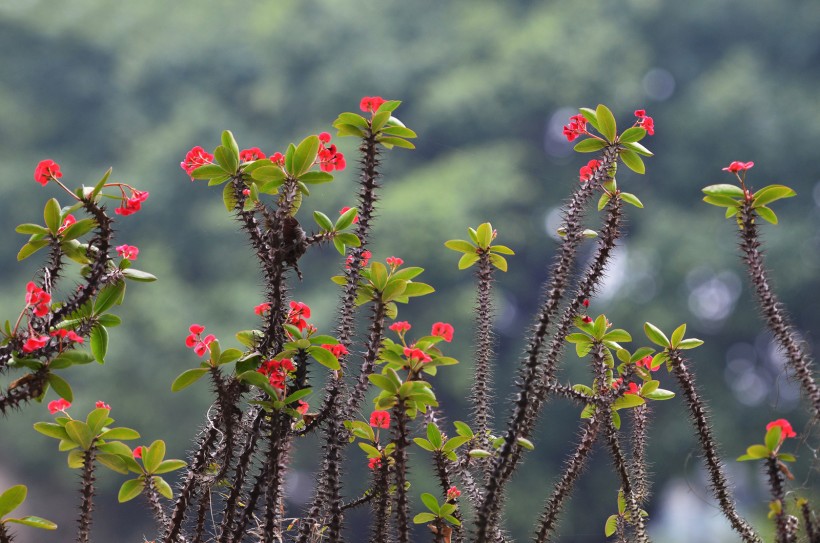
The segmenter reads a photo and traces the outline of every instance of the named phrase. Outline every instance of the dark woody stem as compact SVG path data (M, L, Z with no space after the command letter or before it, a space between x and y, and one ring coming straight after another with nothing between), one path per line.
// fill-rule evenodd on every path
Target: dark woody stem
M78 522L78 533L76 541L79 543L88 543L90 536L90 530L92 519L95 475L94 474L94 465L96 453L96 448L93 446L84 452L83 459L82 484L81 492L82 500Z
M18 409L24 404L41 395L46 384L48 372L44 367L34 372L26 375L22 378L12 383L4 394L0 394L0 414L5 415L12 409Z
M375 365L383 339L385 312L385 305L380 299L374 302L373 312L367 346L365 354L355 387L351 393L347 405L345 420L358 410L367 392L368 387L370 383L368 376L373 373Z
M784 478L778 466L778 462L777 458L773 456L768 456L765 461L765 465L771 491L772 499L780 503L780 511L775 516L776 538L776 543L794 543L796 540L796 535L788 518L785 508L785 501Z
M393 442L396 446L393 455L395 462L395 474L396 494L395 499L398 543L410 543L409 504L406 486L408 471L408 462L407 449L409 445L407 425L409 421L403 399L397 404L393 409L393 415L396 421Z
M267 466L268 478L266 482L266 489L264 533L263 543L272 543L281 540L281 528L280 523L282 516L280 509L284 479L284 459L288 443L287 430L289 426L289 415L276 413L273 416L269 450L267 460Z
M684 395L696 432L709 475L711 489L720 506L721 510L727 518L732 526L740 535L745 543L762 543L761 538L737 511L729 489L709 423L707 409L697 393L693 377L686 366L685 359L678 350L670 349L668 353L673 372Z
M6 523L0 523L0 543L13 543L13 535L9 533L6 529Z
M492 292L493 270L490 260L490 252L480 252L476 276L477 283L476 308L475 357L474 376L472 390L473 424L480 448L489 449L488 435L491 431L492 407L492 367L491 363L494 356L492 327L494 312L492 302ZM481 462L482 467L487 468L487 462Z
M245 506L239 519L232 531L230 543L241 543L246 529L254 512L266 482L268 473L267 468L267 464L265 464L257 476L254 484L245 502Z
M763 255L760 249L761 244L756 224L757 216L750 201L746 201L741 208L740 215L742 226L740 233L740 245L748 272L757 297L757 301L765 319L767 326L786 355L787 361L802 387L809 401L815 420L820 416L820 391L815 380L811 359L804 350L805 345L798 341L790 321L771 286Z
M476 543L487 543L489 530L494 523L500 508L504 485L511 475L510 459L517 448L515 439L525 436L532 414L532 404L539 388L539 364L548 330L563 298L577 255L577 249L584 237L582 220L588 203L596 187L610 178L609 171L617 159L617 146L610 146L604 150L599 168L595 171L591 180L577 188L564 208L565 235L561 244L558 257L552 267L550 280L545 287L545 301L542 306L527 349L527 356L522 362L522 368L516 384L519 390L515 398L513 412L508 423L504 441L493 462L492 472L487 484L485 498L477 512Z
M153 481L153 477L147 477L145 491L146 498L159 528L160 532L164 532L168 527L169 521L165 511L160 500L160 495Z
M374 513L371 532L370 543L386 543L390 541L389 536L390 501L389 490L389 466L387 460L383 459L381 465L375 469L373 474L374 484L372 495L374 497L373 508Z
M209 537L205 530L206 526L207 513L211 502L209 488L202 488L199 498L199 506L197 510L197 515L195 528L192 543L204 543L204 538Z
M650 494L650 482L647 468L646 451L650 408L648 403L632 408L631 413L633 421L631 434L632 454L629 464L629 471L632 475L635 499L639 507L647 502Z
M801 505L800 508L808 543L815 543L820 541L820 533L817 531L815 514L811 509L808 501L804 500Z

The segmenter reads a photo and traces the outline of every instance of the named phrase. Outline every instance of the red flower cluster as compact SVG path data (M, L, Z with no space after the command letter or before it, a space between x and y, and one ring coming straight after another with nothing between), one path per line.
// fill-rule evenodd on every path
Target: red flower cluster
M631 394L638 395L640 391L636 383L632 382L628 383L628 388L625 392L625 394ZM619 388L623 382L623 378L618 378L613 381L612 386L615 390Z
M404 261L400 258L396 257L389 257L384 261L394 270L402 265L403 265Z
M285 162L285 158L283 154L279 152L275 153L269 157L270 161L280 166L283 166Z
M76 218L71 214L68 214L64 220L62 226L60 226L57 233L58 235L62 234L65 230L76 222Z
M210 334L203 339L201 336L205 329L205 327L197 324L192 324L189 328L190 333L187 337L185 343L188 348L192 348L197 355L201 357L206 353L210 351L209 345L216 339L214 335Z
M453 338L454 330L453 326L447 323L439 322L433 324L432 328L431 335L440 337L447 342L451 342Z
M595 170L600 166L600 162L594 159L589 161L587 165L581 167L579 173L581 182L585 182L591 179L593 175Z
M334 344L336 345L328 344L322 344L321 347L331 352L334 356L338 358L349 353L348 349L342 344Z
M47 406L49 411L52 415L60 411L64 412L71 407L71 403L64 399L60 398L61 399L49 402Z
M372 256L372 254L369 250L365 250L361 255L361 259L360 266L365 267L368 265L369 261ZM347 258L345 267L349 269L353 261L353 256L351 253Z
M133 457L136 459L141 459L142 457L144 446L137 446L133 451Z
M266 158L266 155L257 147L247 149L240 151L239 156L240 162L250 162Z
M412 348L406 347L403 351L409 362L415 360L424 363L430 362L433 359L422 350L417 348Z
M49 337L45 336L31 335L25 342L22 347L22 353L30 353L40 349L44 347L49 341Z
M123 216L127 216L137 212L141 209L141 204L148 198L149 194L147 191L132 190L132 195L128 198L123 197L123 199L120 207L115 208L115 213Z
M646 115L646 110L640 109L634 112L635 116L638 117L637 126L644 129L649 136L653 136L655 131L654 130L654 121L652 117Z
M136 260L138 256L139 250L136 246L124 245L116 246L116 250L119 256L126 259L131 260Z
M61 329L57 330L50 331L50 337L57 337L62 340L66 340L72 342L80 343L84 343L84 338L83 338L77 334L72 330Z
M265 302L256 306L255 305L254 311L256 315L262 316L268 312L270 311L271 305L270 303Z
M110 410L111 409L110 405L109 405L102 401L97 401L95 404L95 408L101 408Z
M740 171L745 171L752 168L754 166L754 162L745 162L733 161L730 165L722 169L723 171L727 171L732 173L736 173Z
M297 412L303 415L306 414L309 409L309 404L303 400L299 400L296 409Z
M650 371L657 371L661 367L651 368L652 364L653 356L649 355L641 359L636 362L636 366L645 368Z
M378 109L386 100L378 96L372 97L363 97L360 102L360 110L363 112L370 112L375 113Z
M387 429L390 425L390 413L386 411L376 410L371 413L370 420L370 425L375 428Z
M380 456L375 458L370 458L368 462L368 468L372 470L376 469L377 468L381 468L382 464L382 460Z
M455 501L461 495L461 491L455 486L451 486L447 491L446 496L448 501Z
M297 327L302 332L308 325L305 319L310 318L311 312L310 307L301 302L291 301L290 304L290 311L287 316L287 322Z
M42 317L48 314L50 310L51 295L39 287L33 282L28 282L26 288L26 294L25 298L27 307L32 306L34 307L34 314L38 317Z
M570 143L582 135L586 133L586 129L587 121L582 114L571 116L569 124L563 127L563 134Z
M777 420L770 422L766 427L767 432L774 427L781 427L781 442L786 438L791 438L796 437L797 434L794 431L790 423L785 419L777 419Z
M389 329L401 335L411 329L411 325L406 321L400 321L390 324Z
M345 213L351 209L352 208L348 206L344 206L339 212L340 216L341 215ZM358 213L357 216L352 220L353 224L354 224L358 223L359 219Z
M201 166L213 163L214 158L212 154L208 153L200 146L194 146L186 155L184 161L180 163L181 168L190 176L194 170ZM193 182L193 177L190 178Z
M47 159L39 162L34 171L34 180L44 186L52 179L59 179L62 175L59 165L51 159Z
M270 360L263 363L257 370L258 373L268 376L270 384L275 389L284 391L285 387L285 383L288 372L296 371L291 359L285 358L281 360Z
M331 136L326 131L319 135L320 142L322 143L318 151L317 161L320 167L323 172L331 172L335 170L341 171L347 166L343 154L338 152L335 144L326 145L330 140Z

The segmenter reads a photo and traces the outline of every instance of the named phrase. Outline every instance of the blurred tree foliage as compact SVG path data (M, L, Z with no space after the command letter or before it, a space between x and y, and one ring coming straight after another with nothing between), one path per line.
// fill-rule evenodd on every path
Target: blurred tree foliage
M17 265L14 256L23 239L12 228L37 216L47 193L30 180L36 161L48 157L59 161L68 180L91 183L110 165L115 177L152 193L140 214L116 223L126 242L140 246L140 266L161 278L156 284L135 286L122 314L127 326L113 330L109 364L70 373L81 402L110 401L117 419L141 430L146 439L165 438L175 455L183 455L209 401L204 387L171 395L170 381L191 362L182 343L188 323L202 322L224 339L255 322L252 308L259 300L257 273L217 194L189 181L177 164L192 145L216 146L221 129L231 128L242 146L273 152L305 134L326 130L338 111L354 109L363 94L403 100L402 117L420 134L417 152L386 154L384 197L373 250L378 258L395 255L424 268L438 295L401 311L422 333L436 319L455 323L463 364L446 388L445 406L466 417L460 401L469 390L472 294L470 277L456 270L456 257L441 244L488 219L499 231L499 241L516 249L509 273L499 280L499 391L504 397L554 248L555 209L575 182L581 161L559 132L574 108L605 102L627 123L636 108L647 108L658 126L646 177L622 173L620 183L641 197L647 209L630 211L630 230L605 291L591 307L637 335L645 319L667 329L686 320L691 334L706 340L694 363L727 458L739 455L770 419L787 415L801 429L796 393L760 328L735 250L734 229L715 209L700 203L702 185L730 181L719 169L732 160L755 160L749 179L754 187L784 181L800 195L778 205L782 225L764 228L776 283L800 330L817 330L820 178L815 157L820 135L820 37L820 3L795 0L661 2L657 0L381 2L317 0L239 0L229 3L74 0L70 3L12 2L0 6L0 157L5 181L0 185L0 225L5 241L0 248L0 299L9 319L22 302L23 284L36 273L36 258ZM74 479L29 425L46 411L36 405L1 422L0 482L29 484L31 505L41 499L53 519L68 524L73 515L67 502ZM576 408L554 403L514 493L510 530L522 541L575 434ZM682 541L664 534L666 493L681 478L705 496L694 460L687 458L694 441L678 403L659 404L652 451L658 500L653 508L659 541ZM564 542L600 541L607 512L614 508L616 487L606 462L591 467L563 521ZM310 304L321 326L330 328L337 293L326 277L341 259L330 249L309 259L298 298ZM100 541L133 541L152 530L139 506L102 505L97 536ZM353 202L354 160L333 185L316 188L311 203L330 215ZM732 467L745 508L762 516L765 501L752 466ZM297 496L307 497L312 458L296 458ZM563 378L571 381L586 373L572 353ZM364 461L352 450L348 470L362 471ZM727 528L719 524L703 541L715 541ZM424 469L417 469L416 489L426 485ZM38 535L43 542L60 540L60 535ZM356 150L339 146L351 158Z

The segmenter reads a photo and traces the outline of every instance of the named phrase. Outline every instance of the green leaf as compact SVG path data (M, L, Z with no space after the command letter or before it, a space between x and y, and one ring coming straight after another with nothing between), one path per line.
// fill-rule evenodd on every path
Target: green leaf
M70 439L79 444L83 450L88 450L92 443L94 436L86 423L78 420L71 420L66 423L65 428Z
M796 192L790 188L783 185L769 185L756 192L753 197L754 206L759 207L780 199L796 196Z
M189 386L204 376L210 370L207 368L193 368L185 371L176 378L172 384L171 391L177 392Z
M473 449L468 452L468 456L472 458L484 458L491 457L492 453L482 449Z
M101 364L104 364L109 342L109 334L104 326L97 324L92 329L90 333L90 348L93 355L97 362Z
M86 422L92 434L96 436L105 425L109 415L109 409L103 408L96 408L87 415Z
M617 133L616 121L611 111L603 104L598 104L596 111L596 115L601 134L610 142L614 141Z
M421 499L425 506L431 511L437 515L440 511L440 507L435 496L429 493L421 493Z
M758 444L748 446L747 451L747 455L752 459L763 459L769 457L770 452L766 446Z
M120 427L108 430L100 434L99 438L107 441L116 440L130 440L139 439L140 435L137 431L130 428Z
M670 343L673 348L677 348L684 336L686 331L686 324L684 323L675 329L671 336L671 341Z
M41 239L39 240L33 240L25 244L20 250L17 255L17 260L21 261L27 258L41 249L47 245L49 240Z
M718 184L712 185L703 188L702 192L709 196L720 196L732 198L744 198L745 196L744 192L739 186L730 184Z
M143 464L147 472L153 474L165 457L166 447L164 441L160 440L155 440L148 448L143 450Z
M384 375L380 374L372 374L367 377L375 386L392 394L398 393L399 386L395 384L393 380Z
M153 282L157 280L157 277L150 273L132 268L129 268L122 270L123 276L131 280L139 282Z
M422 512L414 516L413 521L416 524L422 524L430 522L436 520L437 516L431 513L426 512Z
M768 430L765 436L765 445L769 452L774 452L777 448L781 440L782 430L780 426L774 426L769 430Z
M369 127L366 119L359 115L354 113L346 112L340 114L333 124L335 126L343 124L351 125L361 129L368 129Z
M422 273L424 269L420 267L406 267L408 268L403 268L396 271L392 274L392 279L407 280L411 280Z
M642 209L644 206L638 197L633 194L625 192L620 192L619 196L622 200L638 208Z
M492 241L492 227L490 223L483 223L476 228L476 233L478 240L477 244L480 248L485 249L489 247Z
M622 133L618 139L620 143L627 143L640 141L642 139L646 136L646 130L640 127L630 127Z
M414 297L426 295L435 292L435 289L431 286L425 283L415 282L408 282L405 289L403 295L409 297Z
M89 232L96 226L96 222L92 219L82 219L74 223L64 230L61 236L65 242L67 241L75 239Z
M393 146L403 148L410 149L415 149L415 145L413 143L401 138L393 137L388 137L381 136L376 140L390 150Z
M689 339L682 340L677 347L679 349L684 350L696 348L704 343L703 341L696 338L687 338Z
M462 270L468 268L474 264L479 261L480 257L476 254L464 253L458 263L458 269Z
M317 211L313 211L313 216L315 221L322 230L328 232L333 230L333 224L329 217L321 212Z
M316 172L308 172L298 177L300 181L306 184L321 184L331 182L334 178L332 174L325 172L320 171Z
M621 159L626 166L637 173L641 174L645 174L645 164L638 154L631 150L627 149L620 149L619 154Z
M225 207L228 212L231 212L235 210L238 204L238 200L236 198L234 189L233 184L226 184L223 190L223 202Z
M497 254L490 254L489 257L490 263L501 271L506 272L508 271L508 265L507 260L503 257Z
M191 172L191 177L194 179L206 180L221 178L225 175L225 170L220 166L216 164L207 164L198 167Z
M456 433L461 436L472 438L474 435L474 433L470 427L465 423L461 421L454 421L453 424L456 429Z
M392 279L391 279L382 291L382 302L388 302L394 300L399 297L402 296L409 281Z
M93 356L83 351L65 351L50 362L49 368L53 370L62 369L75 365L81 365L89 363L95 360Z
M427 440L419 437L413 439L414 443L415 443L420 447L425 450L433 452L437 449Z
M46 203L44 210L44 215L45 225L52 234L56 234L61 226L61 208L59 203L54 197Z
M608 144L604 141L596 138L588 138L583 140L582 140L576 144L573 149L577 152L584 153L596 152L605 147Z
M333 230L339 231L344 230L353 224L353 222L357 216L359 210L355 207L352 207L340 216L335 225Z
M644 404L645 400L638 395L634 394L624 394L624 395L616 399L612 406L614 410L624 409L638 406Z
M525 438L521 437L517 437L519 438L516 438L516 443L520 446L526 449L530 450L534 450L535 448L534 444L529 440Z
M251 178L256 181L260 182L264 186L270 188L275 188L282 184L287 176L280 166L271 163L268 165L262 166L253 170L251 173ZM263 192L267 192L267 190L263 190Z
M627 143L623 143L623 147L624 147L640 155L647 156L651 157L654 154L641 144L637 142L629 142Z
M604 209L609 202L611 198L610 194L606 193L603 193L599 199L597 206L597 210L600 211Z
M239 159L239 148L234 136L230 130L224 130L221 135L221 142L223 147L234 157L237 162Z
M141 494L145 486L145 481L141 478L129 480L123 483L118 494L118 499L119 503L123 503L132 500Z
M605 536L608 537L612 536L617 530L618 516L616 515L610 515L607 520L605 526Z
M448 240L444 245L449 249L460 252L468 254L476 254L476 247L471 243L467 241L463 240Z
M644 325L644 331L650 341L662 347L666 347L669 346L670 342L669 340L661 330L652 324L647 321Z
M317 346L310 346L307 350L315 360L324 366L332 370L337 371L341 369L338 359L327 349Z
M0 494L0 519L14 510L22 504L26 498L27 494L27 487L24 485L15 485Z
M511 255L515 255L514 251L510 248L506 246L502 245L494 245L490 247L491 252L495 252L500 254Z
M416 138L417 134L412 130L403 126L390 126L381 130L382 134L386 136L396 136L402 138Z
M73 402L73 392L68 382L60 376L53 373L49 373L47 378L48 382L57 394L69 402Z
M84 451L78 449L74 450L71 450L67 456L67 464L70 469L82 469L84 462Z
M105 453L101 453L96 456L96 460L98 461L113 471L122 474L128 474L129 471L126 463L124 459L117 455Z
M600 130L597 119L597 115L595 111L589 108L580 108L579 110L582 115L594 128L600 132Z
M181 469L187 466L187 464L185 461L177 459L170 459L162 461L153 473L157 474L161 474Z
M315 135L310 135L300 142L295 151L293 157L292 169L289 168L289 172L295 177L300 177L312 167L316 159L320 144L319 138Z
M60 424L43 422L38 422L33 425L34 429L40 433L49 437L62 440L68 440L70 439L64 427Z
M740 205L739 202L732 198L727 196L717 195L713 195L709 196L704 196L703 201L712 205L719 207L735 208Z
M606 333L603 337L603 339L608 341L623 342L631 342L632 340L631 336L626 330L620 329L615 329Z
M117 281L116 283L108 285L101 290L98 294L94 304L93 315L100 315L105 312L116 304L120 304L125 292L126 287L124 281Z
M382 291L387 283L388 273L386 267L380 262L372 262L370 269L370 279L376 289Z
M649 399L653 400L658 401L668 400L674 398L675 393L667 390L659 388L653 391L643 394L642 395Z
M754 208L757 214L762 218L768 222L772 224L778 224L778 219L774 211L767 207L763 206L759 206Z
M230 175L234 175L236 172L239 164L238 161L238 156L234 155L227 149L223 146L218 146L213 152L215 160L222 168L224 172Z
M20 518L13 518L5 519L4 522L9 522L46 530L55 530L59 527L54 523L46 519L36 516L27 516Z
M792 454L788 453L779 453L777 456L779 460L787 462L794 462L796 461L796 457Z
M45 235L49 233L48 229L36 224L28 223L19 225L14 229L17 233L29 235Z
M440 431L436 425L432 423L428 423L426 430L428 439L435 449L441 448L443 442L442 439L442 435Z

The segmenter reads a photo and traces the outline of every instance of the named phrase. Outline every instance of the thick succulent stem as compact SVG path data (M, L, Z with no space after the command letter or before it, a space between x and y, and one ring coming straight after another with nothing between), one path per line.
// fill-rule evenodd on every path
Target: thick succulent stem
M273 543L281 540L281 528L280 523L282 516L280 507L283 496L282 492L284 488L284 473L285 469L284 460L288 442L287 429L289 425L289 416L282 414L275 414L273 418L267 462L268 477L266 491L264 522L264 533L262 541L266 543Z
M6 530L6 526L4 523L0 523L0 543L13 543L13 535Z
M393 442L396 446L393 454L395 461L395 473L396 493L395 497L398 543L410 543L410 529L409 504L406 486L408 471L408 463L407 448L409 444L407 425L409 421L403 399L393 408L393 414L396 421Z
M80 511L80 516L78 520L78 532L76 541L79 543L88 543L90 538L90 529L92 521L93 499L95 491L94 484L95 480L94 469L94 465L96 453L96 449L92 446L83 454L82 481L81 493L82 499Z
M804 524L804 528L808 543L820 543L820 533L817 528L815 515L810 506L808 500L803 500L800 506L801 514Z
M737 511L726 479L709 423L706 405L700 398L695 387L694 378L686 367L685 360L679 351L673 349L668 351L674 374L684 395L701 448L701 452L705 461L712 491L722 511L729 521L731 525L740 535L745 543L762 543L761 538Z
M776 540L777 543L795 543L796 537L793 524L790 521L789 516L785 510L785 500L784 477L778 466L778 461L776 457L770 456L765 460L765 465L770 487L771 494L773 501L779 502L780 508L779 512L775 514Z
M649 419L649 404L644 404L631 409L631 413L633 421L631 435L632 453L629 465L629 471L632 475L634 489L634 493L637 504L641 506L647 502L650 494L650 479L648 473L646 454L646 449Z
M151 476L146 479L146 484L145 495L160 532L167 530L169 522L166 512L160 500L160 495Z
M494 339L492 329L494 313L492 302L492 292L493 270L490 260L490 252L482 252L479 257L476 275L477 285L475 330L475 359L471 399L472 403L473 427L478 439L479 448L489 449L489 443L488 436L491 432L493 391L492 386L492 367ZM482 467L486 466L487 462L482 462Z
M750 201L746 201L740 209L741 226L740 235L741 240L740 245L748 272L757 297L757 301L769 329L780 347L786 355L787 362L796 376L809 402L815 419L820 418L820 389L817 385L811 359L805 351L805 344L798 340L789 319L771 286L763 255L760 249L761 244L756 224L757 216Z
M374 482L372 493L374 497L373 506L373 519L371 531L370 543L387 543L391 540L389 531L390 507L389 484L389 467L387 461L383 460L381 464L375 468L373 476Z

